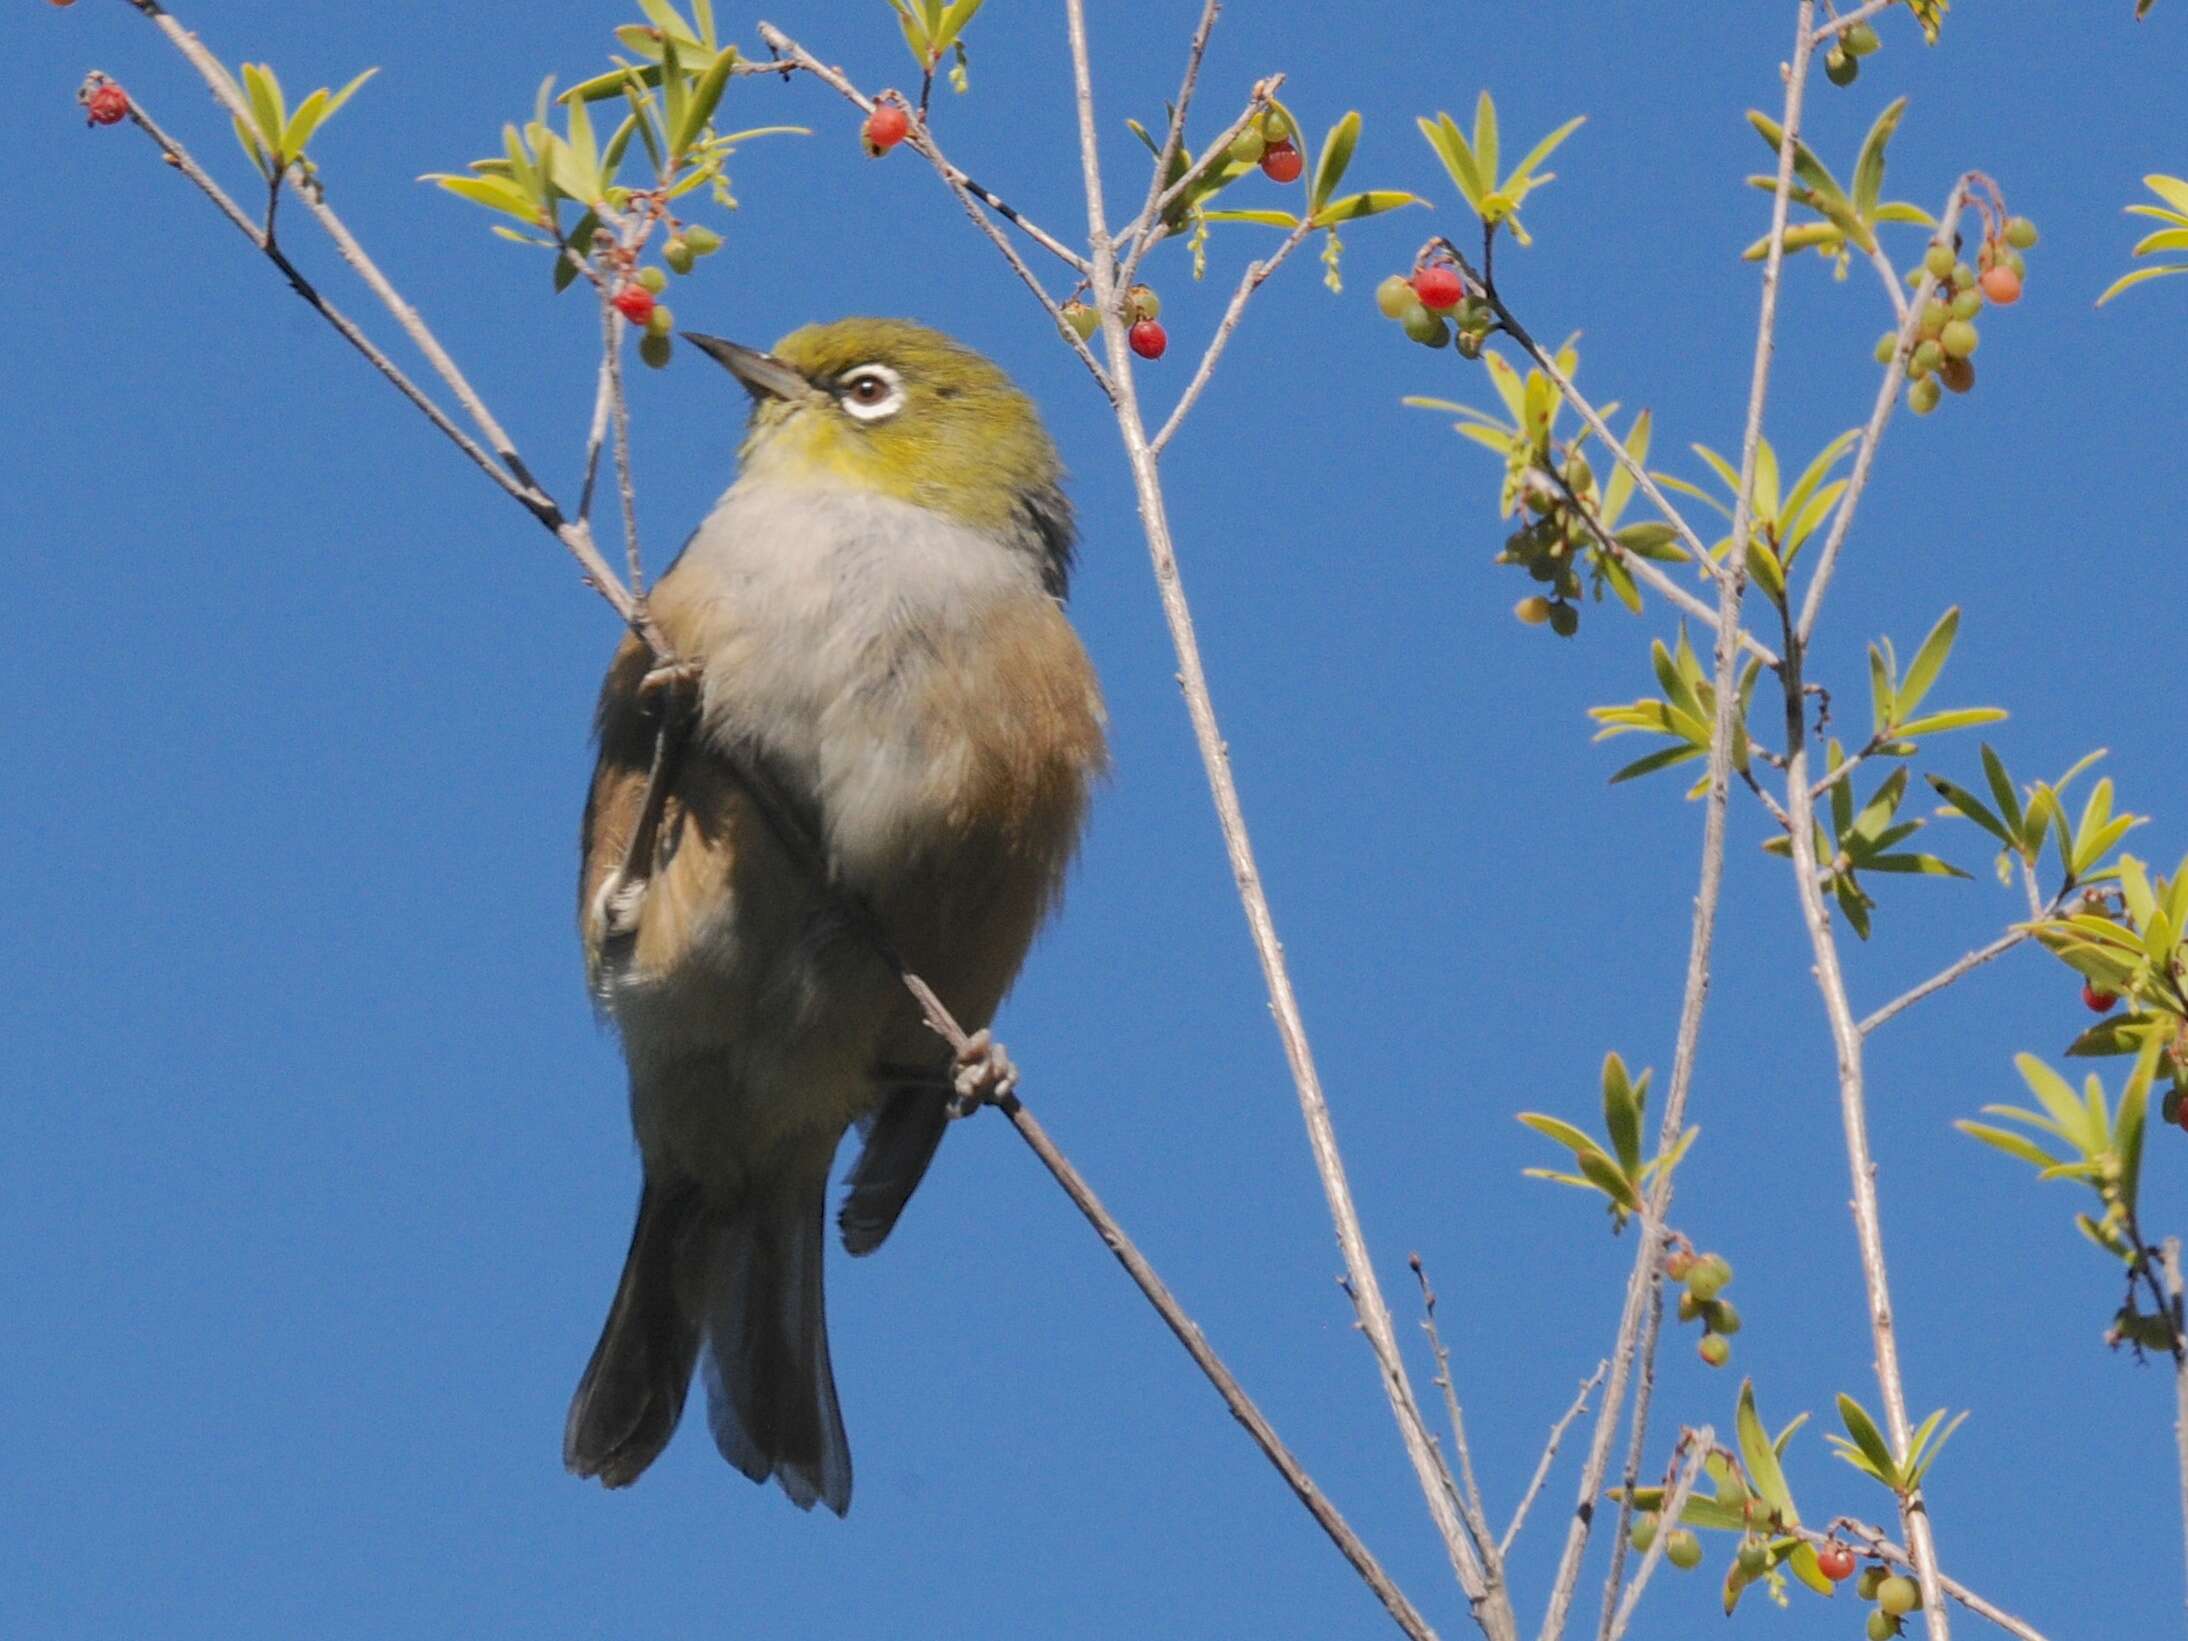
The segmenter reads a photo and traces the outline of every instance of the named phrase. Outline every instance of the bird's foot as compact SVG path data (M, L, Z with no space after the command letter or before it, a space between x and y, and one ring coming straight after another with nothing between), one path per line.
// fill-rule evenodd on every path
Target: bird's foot
M974 1033L954 1058L952 1115L967 1116L982 1106L1002 1102L1015 1094L1019 1074L1003 1045L994 1039L990 1031L984 1028Z

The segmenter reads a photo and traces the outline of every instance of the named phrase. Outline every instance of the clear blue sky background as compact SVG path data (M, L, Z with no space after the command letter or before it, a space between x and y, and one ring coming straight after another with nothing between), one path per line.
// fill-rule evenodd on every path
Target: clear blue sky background
M0 518L7 556L0 1141L1 1630L11 1636L1323 1636L1384 1633L1382 1616L1001 1120L962 1125L887 1252L830 1270L835 1356L859 1471L851 1518L806 1517L723 1467L695 1422L636 1490L612 1497L562 1474L561 1419L621 1262L636 1185L616 1050L587 1009L569 922L589 704L614 628L549 540L432 436L129 131L87 133L71 97L83 69L111 70L239 187L248 172L199 86L125 5L16 3L0 68L0 144L15 178ZM1539 1107L1593 1122L1601 1054L1668 1065L1701 819L1669 780L1610 789L1583 708L1641 693L1662 617L1592 611L1576 644L1514 624L1490 459L1400 395L1488 396L1479 373L1407 345L1373 313L1372 286L1457 206L1411 119L1494 87L1516 139L1587 112L1502 272L1538 333L1585 329L1583 385L1658 416L1662 462L1695 477L1688 440L1734 448L1748 374L1764 154L1741 111L1774 104L1793 7L1418 6L1236 6L1210 52L1201 131L1272 68L1316 131L1353 106L1368 120L1354 175L1437 203L1351 232L1341 299L1305 255L1264 293L1165 472L1219 702L1381 1270L1412 1335L1405 1253L1419 1248L1437 1280L1494 1512L1509 1510L1548 1426L1607 1343L1630 1253L1582 1198L1519 1176L1553 1157L1510 1114ZM1034 1106L1170 1279L1306 1462L1447 1637L1470 1632L1334 1278L1339 1265L1182 714L1113 428L1076 363L915 158L861 159L851 113L814 83L733 89L734 121L815 126L741 155L728 248L675 298L686 324L761 343L813 317L918 315L994 353L1042 401L1074 472L1086 539L1074 610L1106 677L1119 756L1072 897L1003 1019ZM1978 392L1924 423L1900 418L1825 617L1818 664L1845 702L1862 700L1861 644L1966 609L1940 699L2011 706L1994 739L2026 777L2108 745L2143 855L2169 868L2188 845L2180 658L2188 289L2163 283L2093 312L2137 231L2119 212L2146 170L2188 171L2179 118L2188 11L2107 3L1961 6L1937 52L1897 13L1856 89L1815 88L1812 134L1843 175L1875 110L1909 93L1889 192L1933 205L1962 165L1987 168L2045 231L2022 307L1986 323ZM2169 1376L2103 1351L2116 1278L2068 1226L2076 1196L1956 1136L1948 1120L2018 1092L2012 1052L2056 1053L2087 1020L2063 969L2021 952L1876 1038L1872 1106L1912 1399L1972 1410L1932 1489L1947 1567L2062 1639L2177 1623L2182 1577ZM541 77L600 65L618 4L320 7L238 0L185 12L225 59L270 58L297 89L385 66L318 149L334 196L560 488L573 489L596 331L581 298L547 299L545 266L412 177L485 153ZM1678 1421L1728 1423L1741 1371L1774 1422L1873 1390L1827 1039L1785 876L1743 804L1677 1223L1738 1263L1735 1371L1705 1371L1685 1330L1667 1342L1652 1465ZM1057 7L994 4L974 30L974 92L937 115L961 162L1065 233L1080 222ZM1808 258L1791 268L1770 435L1803 454L1866 413L1881 294ZM636 384L643 521L657 564L730 477L742 395L691 355ZM1977 881L1888 883L1876 939L1849 952L1857 1004L1873 1007L2015 915L1970 827L1935 834ZM1108 172L1121 198L1144 176L1123 118L1160 116L1194 6L1094 6ZM1228 231L1200 288L1175 249L1157 267L1174 351L1141 378L1157 404L1178 388L1261 230ZM883 5L785 0L772 17L871 87L909 65ZM1807 1514L1889 1509L1808 1431L1790 1463ZM1637 1634L1679 1637L1716 1625L1713 1574L1661 1582ZM1575 1483L1563 1464L1515 1564L1531 1626ZM2155 1133L2145 1199L2153 1230L2188 1230L2181 1135ZM1862 1614L1800 1593L1743 1632L1846 1638ZM367 307L296 218L295 243L353 312ZM1972 777L1966 737L1930 766Z

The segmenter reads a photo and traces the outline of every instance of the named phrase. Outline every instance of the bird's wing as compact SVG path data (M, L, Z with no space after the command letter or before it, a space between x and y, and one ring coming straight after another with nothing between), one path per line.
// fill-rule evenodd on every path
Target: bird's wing
M635 927L609 905L643 814L664 701L641 688L653 658L636 637L625 638L604 681L597 719L599 754L581 825L578 912L590 980L597 997L615 977L657 977L675 969L726 903L738 839L752 823L749 802L726 768L695 740L686 743L675 764L658 823L651 873L631 890L637 898Z

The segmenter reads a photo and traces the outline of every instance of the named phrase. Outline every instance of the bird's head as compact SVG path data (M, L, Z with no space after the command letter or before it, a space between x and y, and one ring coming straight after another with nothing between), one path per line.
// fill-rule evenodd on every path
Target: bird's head
M932 329L902 319L850 318L795 330L767 353L691 332L685 338L731 370L755 402L741 456L744 476L769 483L864 488L934 511L1035 555L1052 590L1061 594L1073 540L1072 514L1061 488L1062 464L1033 404L992 361Z

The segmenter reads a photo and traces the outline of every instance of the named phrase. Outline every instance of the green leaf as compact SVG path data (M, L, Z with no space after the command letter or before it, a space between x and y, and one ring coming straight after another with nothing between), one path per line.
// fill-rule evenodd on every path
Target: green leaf
M1201 213L1204 220L1211 222L1246 222L1287 229L1298 227L1298 219L1290 213L1272 210L1226 210L1208 210Z
M1417 124L1437 156L1441 160L1465 202L1479 217L1484 214L1483 202L1491 190L1482 180L1475 164L1472 149L1448 113L1442 113L1434 120L1419 118Z
M2040 1169L2049 1169L2061 1161L2021 1134L1990 1125L1963 1119L1953 1122L1956 1129L2015 1158Z
M1838 1411L1848 1433L1874 1473L1890 1485L1895 1485L1898 1468L1894 1455L1872 1418L1857 1400L1842 1393L1837 1396Z
M672 155L680 157L687 152L712 120L738 58L737 49L732 45L719 52L692 88L680 122L671 128L669 145Z
M1486 88L1479 93L1474 122L1473 154L1478 173L1493 187L1498 177L1499 139L1496 111L1490 94Z
M1606 1055L1602 1071L1602 1088L1607 1132L1612 1141L1617 1159L1627 1175L1637 1174L1641 1166L1641 1132L1643 1108L1621 1058L1614 1052Z
M947 7L933 33L931 49L939 52L953 46L962 32L981 8L985 0L954 0Z
M1769 1439L1756 1408L1752 1382L1744 1379L1737 1405L1735 1423L1738 1451L1756 1493L1776 1510L1786 1526L1796 1525L1798 1520L1775 1444Z
M1895 726L1897 738L1907 739L2003 721L2010 715L2003 709L1986 707L1959 709L1937 713L1901 722Z
M1968 1416L1966 1410L1956 1416L1939 1432L1938 1427L1945 1410L1937 1409L1912 1434L1906 1459L1902 1467L1901 1490L1911 1493L1920 1487L1925 1475L1941 1453L1946 1443Z
M2116 280L2097 298L2096 305L2101 306L2126 290L2143 282L2167 276L2188 273L2188 263L2148 267L2132 271Z
M1349 111L1332 127L1326 137L1309 193L1309 214L1314 215L1330 199L1349 166L1358 141L1362 121L1357 111Z
M1625 766L1611 776L1607 784L1617 784L1704 756L1705 749L1688 744L1677 744L1648 755Z
M1874 220L1885 169L1885 150L1906 108L1908 99L1902 96L1886 107L1878 116L1864 140L1855 169L1853 202L1856 212L1865 219Z
M1576 1126L1544 1114L1524 1112L1517 1114L1517 1121L1574 1152L1576 1158L1595 1157L1605 1164L1615 1167L1609 1156L1594 1139Z
M272 155L277 167L294 157L281 149L282 135L287 122L283 99L276 76L270 65L243 63L241 70L258 137Z
M1949 656L1956 635L1960 612L1957 606L1948 609L1926 636L1901 681L1898 693L1898 709L1900 717L1912 713L1931 688Z
M1531 187L1534 173L1553 151L1586 121L1586 116L1576 116L1561 124L1534 147L1507 178L1505 185L1509 190L1515 183Z
M1944 778L1926 774L1925 779L1940 796L1957 812L1976 823L2008 847L2014 847L2016 842L1996 815L1973 794Z
M1997 805L1999 814L2011 832L2025 838L2025 819L2016 789L2008 776L2002 761L1986 742L1980 749L1986 777Z
M639 0L640 6L652 24L668 37L668 42L695 50L703 49L703 45L675 8L664 0Z
M1370 190L1336 199L1314 212L1313 220L1316 227L1323 227L1380 214L1409 205L1424 205L1428 202L1412 194L1394 190Z

